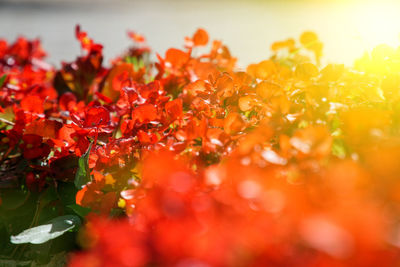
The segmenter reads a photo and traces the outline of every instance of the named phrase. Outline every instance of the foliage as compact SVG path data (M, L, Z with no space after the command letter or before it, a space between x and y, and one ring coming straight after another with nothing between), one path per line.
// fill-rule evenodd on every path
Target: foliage
M190 37L186 37L183 49L170 48L153 62L145 38L136 32L127 32L133 44L125 53L112 60L109 67L103 65L102 47L77 26L76 37L81 44L82 55L57 69L44 61L45 54L38 39L30 41L21 37L11 44L0 39L0 238L0 264L61 266L68 260L70 266L299 266L394 266L400 259L400 200L399 159L400 153L400 50L381 45L349 67L339 64L321 65L323 44L313 32L304 32L297 42L291 38L271 45L272 57L249 65L245 71L236 70L236 60L221 41L210 41L207 31L199 29ZM81 219L84 226L78 231Z

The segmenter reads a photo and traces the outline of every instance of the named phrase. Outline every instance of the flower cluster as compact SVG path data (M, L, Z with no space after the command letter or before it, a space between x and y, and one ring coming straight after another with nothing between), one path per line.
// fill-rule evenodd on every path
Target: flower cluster
M13 45L0 40L0 189L27 191L36 196L43 209L50 205L57 215L74 213L86 219L77 241L84 251L74 253L70 259L70 266L282 266L392 266L400 260L400 183L397 176L400 170L397 160L400 155L400 50L381 45L349 67L339 64L320 65L323 45L314 32L303 32L298 41L291 39L272 43L270 58L248 66L246 70L240 71L235 66L236 60L221 41L210 41L206 30L198 29L192 36L186 37L183 49L170 48L153 62L145 38L136 32L127 32L133 44L125 53L112 60L109 68L103 65L102 47L77 26L76 37L81 44L82 55L73 62L63 63L59 70L43 62L45 55L38 40L32 42L20 37ZM41 220L41 214L34 216L34 223Z

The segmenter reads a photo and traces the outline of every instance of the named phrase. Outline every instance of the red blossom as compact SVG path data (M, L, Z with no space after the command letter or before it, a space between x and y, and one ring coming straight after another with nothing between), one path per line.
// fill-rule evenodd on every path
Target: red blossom
M88 109L85 113L85 117L83 126L88 128L93 127L99 126L108 125L108 124L110 120L110 116L109 111L105 108L101 106L97 106L99 107L92 107Z
M30 172L28 173L27 174L25 180L26 185L29 190L33 192L41 192L45 184L45 180L43 176L39 177L36 177L36 175L34 173Z
M315 33L307 32L300 37L300 42L290 39L273 43L271 58L249 65L245 71L238 71L235 66L236 60L221 41L212 41L209 52L200 53L209 42L208 32L200 28L190 37L186 37L184 49L172 48L167 50L164 59L157 54L158 62L152 62L143 36L130 31L129 36L136 44L111 61L110 66L103 66L102 46L96 43L77 25L76 34L84 53L74 61L55 68L42 61L45 55L38 41L19 38L12 44L0 39L0 175L0 186L9 187L9 180L16 191L27 188L32 192L25 201L38 200L41 205L32 223L39 223L48 215L40 212L51 207L51 214L77 214L85 218L77 239L82 248L71 256L69 266L357 266L394 266L399 262L400 168L398 162L400 152L398 50L380 46L350 67L331 65L321 69L320 60L322 45ZM82 177L86 184L75 186L75 181ZM31 253L20 253L22 262ZM1 208L8 203L6 193Z
M50 152L50 148L48 144L44 143L43 144L43 139L41 136L33 134L25 134L21 137L23 142L20 146L21 150L22 148L24 158L29 159L33 159L46 157Z

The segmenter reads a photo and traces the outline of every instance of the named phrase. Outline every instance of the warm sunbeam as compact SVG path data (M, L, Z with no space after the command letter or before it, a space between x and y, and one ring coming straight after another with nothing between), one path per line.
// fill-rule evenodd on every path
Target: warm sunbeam
M400 28L399 11L400 5L392 3L386 5L382 5L374 3L368 3L366 4L357 6L356 10L353 11L354 17L352 23L347 27L354 28L355 32L363 45L363 49L370 49L380 44L387 44L393 46L399 46Z
M0 266L137 267L223 267L294 266L302 267L399 266L400 258L400 15L400 3L353 0L216 1L70 0L0 0L0 28Z

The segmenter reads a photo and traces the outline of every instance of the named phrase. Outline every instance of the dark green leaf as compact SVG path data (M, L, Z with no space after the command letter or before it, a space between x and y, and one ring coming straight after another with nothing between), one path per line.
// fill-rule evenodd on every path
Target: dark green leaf
M72 205L68 205L67 207L74 211L76 214L83 218L89 213L91 212L91 209L89 208L83 207L79 205L75 204L70 204Z
M33 262L31 261L16 260L12 259L0 259L0 266L9 267L29 267L33 265Z
M6 79L7 75L5 74L1 77L0 78L0 87L2 87Z
M43 192L40 197L40 204L42 208L53 201L58 199L58 196L54 188L55 187L50 187L46 189L47 190Z
M17 208L21 206L25 203L26 203L30 195L30 191L24 191L17 189L5 189L1 191L2 204L0 208L1 209L8 210L12 210Z
M50 260L51 261L46 264L47 267L51 267L66 266L67 262L67 253L63 252L59 253L55 255L52 255Z
M58 194L64 206L70 205L71 204L75 204L75 198L77 191L77 190L74 184L70 182L58 182L58 189L57 187Z
M90 173L88 164L90 151L91 151L92 143L91 143L88 149L84 155L79 159L78 164L78 168L76 172L74 184L75 184L76 188L80 189L90 181Z
M112 210L111 208L110 217L112 218L116 218L121 217L125 215L124 210L119 208L113 208Z

